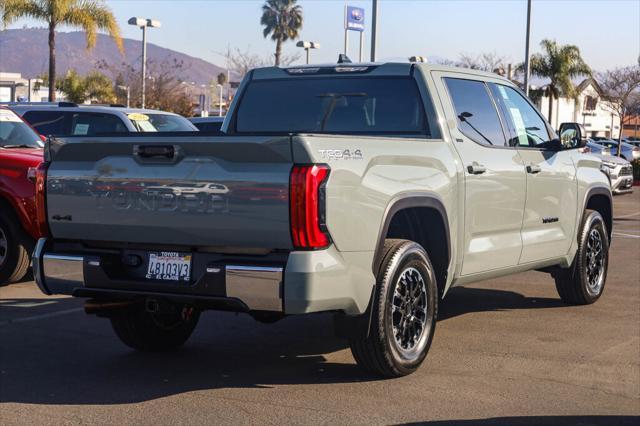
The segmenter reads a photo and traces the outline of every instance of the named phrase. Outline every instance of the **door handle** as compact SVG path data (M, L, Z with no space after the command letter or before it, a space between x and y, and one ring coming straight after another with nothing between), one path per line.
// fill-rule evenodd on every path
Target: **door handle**
M468 166L467 169L469 173L474 175L481 174L485 172L486 172L486 167L476 162L474 162Z
M526 169L527 173L533 174L537 174L538 173L542 170L540 166L536 164L530 164L526 166Z

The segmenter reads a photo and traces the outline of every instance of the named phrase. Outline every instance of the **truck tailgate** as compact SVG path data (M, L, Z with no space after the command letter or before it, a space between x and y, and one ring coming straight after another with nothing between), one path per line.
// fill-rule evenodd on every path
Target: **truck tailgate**
M71 138L52 140L47 182L47 214L53 238L169 245L290 249L292 245L289 226L289 177L292 165L290 137L208 137L202 136L168 137L129 136L125 137Z

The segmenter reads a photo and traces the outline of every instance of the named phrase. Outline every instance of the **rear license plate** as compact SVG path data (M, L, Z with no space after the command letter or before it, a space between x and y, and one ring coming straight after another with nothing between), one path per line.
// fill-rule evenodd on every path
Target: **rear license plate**
M183 282L190 282L191 273L191 254L180 253L176 252L150 252L148 258L148 269L146 274L146 278L152 280L172 281Z

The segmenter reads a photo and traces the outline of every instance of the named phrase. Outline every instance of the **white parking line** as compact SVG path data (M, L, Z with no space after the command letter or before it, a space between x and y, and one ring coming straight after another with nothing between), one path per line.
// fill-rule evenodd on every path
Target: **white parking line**
M640 235L635 235L622 233L614 232L612 233L617 236L621 236L627 238L640 238Z
M71 309L63 310L45 314L37 315L29 317L13 319L2 321L0 321L0 326L4 326L9 324L27 322L43 319L55 317L69 314L79 312L84 310L84 308L75 308Z
M614 221L615 220L619 218L624 218L631 217L635 216L640 215L640 212L638 212L634 213L625 215L619 216L614 217Z
M12 301L8 303L4 302L2 306L10 307L29 308L42 306L51 304L55 304L59 302L53 301L31 302L20 302Z

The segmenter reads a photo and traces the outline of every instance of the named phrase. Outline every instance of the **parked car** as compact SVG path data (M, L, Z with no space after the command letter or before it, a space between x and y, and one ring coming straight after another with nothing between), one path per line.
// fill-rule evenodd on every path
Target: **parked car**
M611 155L611 151L609 147L599 144L591 138L587 138L585 148L588 148L584 151L599 155Z
M35 169L43 160L43 145L40 136L16 114L4 107L0 107L0 285L18 281L25 276L30 265L31 253L37 239L41 234L37 221L35 191L34 181Z
M190 132L198 130L187 119L179 115L167 112L154 110L129 108L118 106L84 105L78 105L61 101L60 103L8 103L9 108L21 116L35 128L40 134L58 136L76 136L80 135L89 136L108 133L151 132Z
M225 117L195 117L189 118L189 121L195 125L201 132L206 132L215 135L222 135L221 128Z
M551 273L560 297L566 304L581 305L597 302L605 288L612 223L611 187L596 156L581 154L584 130L578 123L562 124L560 139L527 97L509 80L490 73L419 63L345 64L253 69L245 78L223 127L226 136L197 135L150 137L131 134L110 145L112 137L60 138L49 146L50 161L38 177L46 180L46 223L51 235L39 241L33 259L36 282L44 293L87 297L86 311L107 318L124 344L141 351L158 351L182 346L193 332L202 310L213 309L247 312L259 321L272 322L288 315L334 311L337 331L349 340L354 358L363 369L388 378L410 374L423 363L433 339L440 299L454 286L534 269ZM118 186L129 180L155 190L128 191ZM70 182L92 182L92 186L67 188ZM95 186L109 184L114 190L96 191ZM202 183L216 187L200 193Z
M622 141L622 146L621 157L630 162L640 159L640 147L636 146L623 142ZM612 156L618 156L618 148L619 142L617 141L606 138L592 138L599 144L605 146L609 148Z
M612 192L615 194L629 193L633 191L633 172L632 165L626 160L617 156L605 155L600 157L602 161L602 169L609 178L610 180Z

